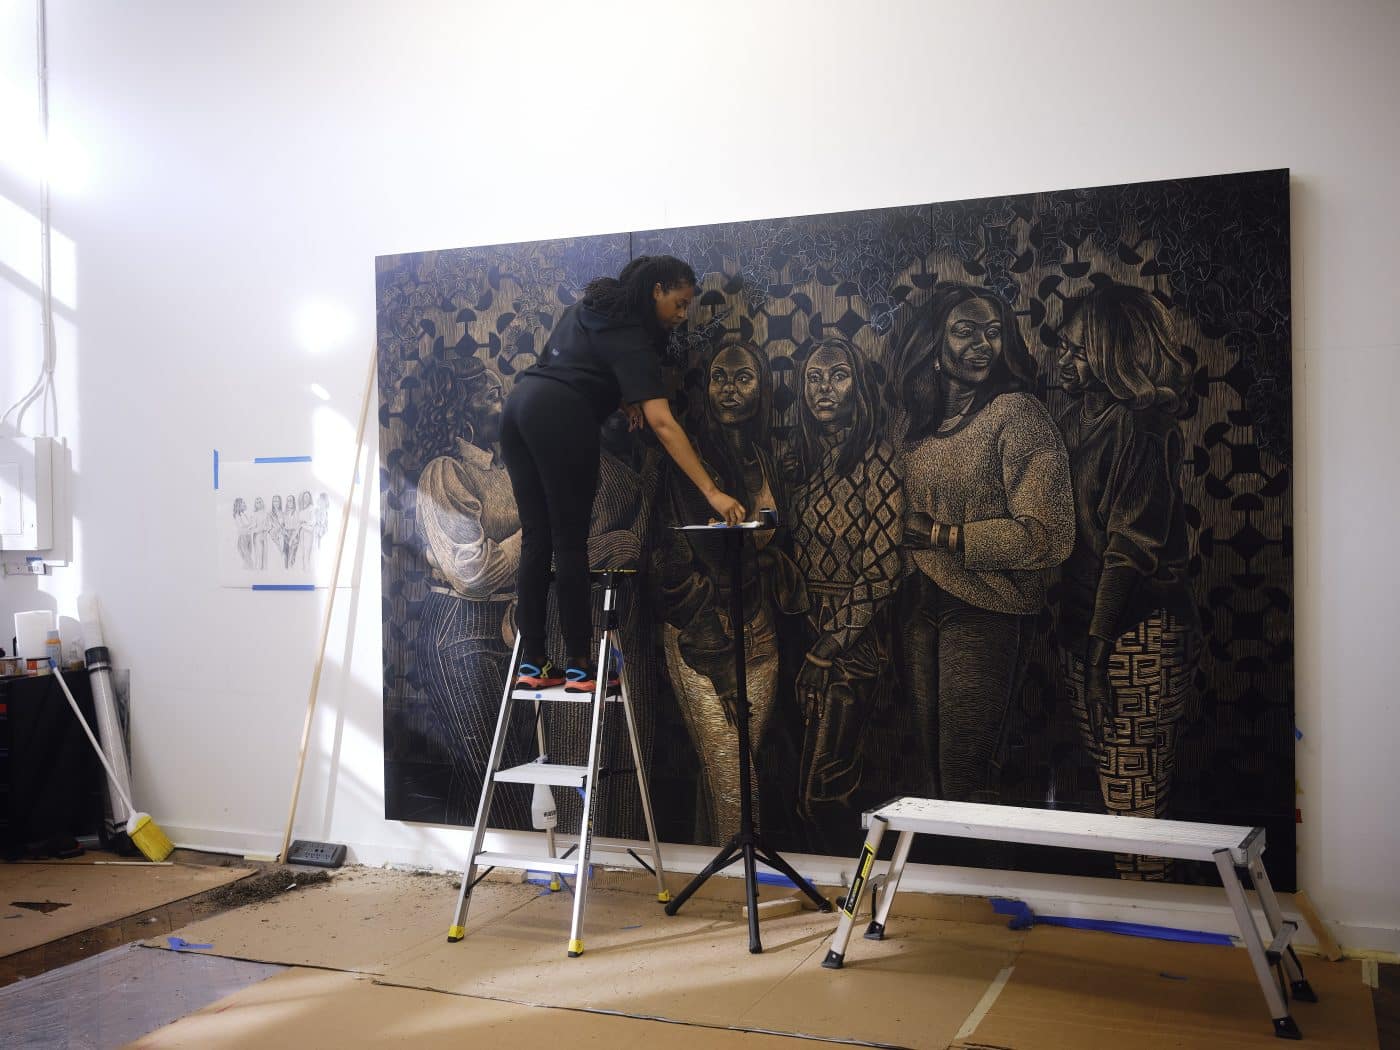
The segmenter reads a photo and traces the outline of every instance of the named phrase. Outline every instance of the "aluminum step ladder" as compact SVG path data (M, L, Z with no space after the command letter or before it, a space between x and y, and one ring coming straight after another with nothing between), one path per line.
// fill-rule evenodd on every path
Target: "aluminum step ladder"
M592 695L566 691L563 686L541 690L515 687L523 640L517 634L508 670L500 711L456 907L447 941L462 941L473 888L496 866L551 873L550 889L559 890L558 876L572 875L573 908L567 955L575 958L583 953L583 925L589 882L589 867L593 851L626 853L656 876L658 902L669 901L646 775L630 698L625 684L608 688L614 656L620 669L623 654L613 644L618 631L617 596L622 578L635 575L635 569L598 569L591 574L603 577L603 629L597 655L598 679ZM556 852L554 828L545 829L545 856L488 851L483 848L495 787L498 783L514 783L581 790L583 797L581 825L576 842L560 857ZM602 737L606 708L618 705L624 716L649 843L641 845L595 837L593 823L599 780L610 772L600 768ZM592 703L587 765L551 764L541 711L542 703ZM532 703L539 756L535 760L509 768L501 768L513 710L518 703Z

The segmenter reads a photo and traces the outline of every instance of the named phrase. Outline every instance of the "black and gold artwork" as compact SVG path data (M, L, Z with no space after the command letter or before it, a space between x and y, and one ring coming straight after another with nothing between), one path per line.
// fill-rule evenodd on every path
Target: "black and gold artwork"
M1290 286L1288 172L1279 170L895 208L381 257L377 260L383 580L386 817L462 825L473 820L512 645L519 524L498 447L501 401L587 283L646 253L685 259L701 278L689 320L667 350L673 407L715 480L750 508L775 507L782 525L746 547L743 604L758 818L766 841L783 852L853 854L861 839L860 812L899 794L1266 827L1271 877L1285 889L1294 885ZM736 830L739 808L730 586L722 543L669 528L707 519L706 501L646 433L631 434L621 416L606 423L589 559L638 570L623 593L622 651L663 841L718 845ZM1159 859L930 840L913 860L1155 880L1210 880L1210 873ZM614 776L600 797L600 832L630 838L643 833L634 777ZM585 711L547 713L553 761L583 761ZM509 785L497 792L496 825L529 828L529 796ZM620 717L606 728L604 764L624 771L632 762ZM534 756L534 723L522 720L510 740L517 761ZM557 792L562 828L576 827L580 801Z

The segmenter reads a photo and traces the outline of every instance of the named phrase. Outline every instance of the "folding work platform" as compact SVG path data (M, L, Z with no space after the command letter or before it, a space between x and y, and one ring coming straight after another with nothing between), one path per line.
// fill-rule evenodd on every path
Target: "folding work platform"
M1291 943L1298 923L1285 921L1261 859L1265 845L1264 829L1257 828L903 797L863 814L863 826L869 829L849 892L840 906L841 918L822 966L841 969L857 909L867 885L875 884L874 916L863 936L882 940L890 909L916 833L1212 862L1216 865L1273 1021L1276 1036L1298 1040L1302 1034L1289 1012L1288 998L1303 1002L1317 1002ZM1265 945L1250 908L1238 873L1247 869L1260 900L1272 940ZM892 830L899 834L886 875L870 877L884 833ZM1270 968L1278 969L1276 984Z

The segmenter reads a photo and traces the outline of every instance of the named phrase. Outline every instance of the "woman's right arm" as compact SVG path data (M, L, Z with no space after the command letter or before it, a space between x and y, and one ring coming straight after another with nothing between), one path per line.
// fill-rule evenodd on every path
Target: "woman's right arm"
M646 422L670 456L700 491L716 514L730 526L746 520L746 510L738 501L719 490L704 468L687 435L674 418L667 400L663 398L648 399L641 404Z

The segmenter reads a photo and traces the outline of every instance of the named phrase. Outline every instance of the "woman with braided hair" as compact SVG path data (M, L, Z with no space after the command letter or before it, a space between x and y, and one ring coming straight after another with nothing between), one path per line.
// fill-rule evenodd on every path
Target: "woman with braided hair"
M568 691L593 692L596 675L588 571L587 539L598 480L601 423L621 408L633 430L649 425L663 447L703 496L714 516L735 525L745 518L745 507L716 487L670 410L660 364L671 331L683 324L695 292L696 277L690 265L669 256L641 256L628 263L617 277L597 278L586 287L583 299L563 312L536 365L520 374L504 409L501 444L521 523L517 613L523 648L519 682L529 688L545 688L563 683ZM558 674L546 648L546 605L552 560L567 660L563 674Z

